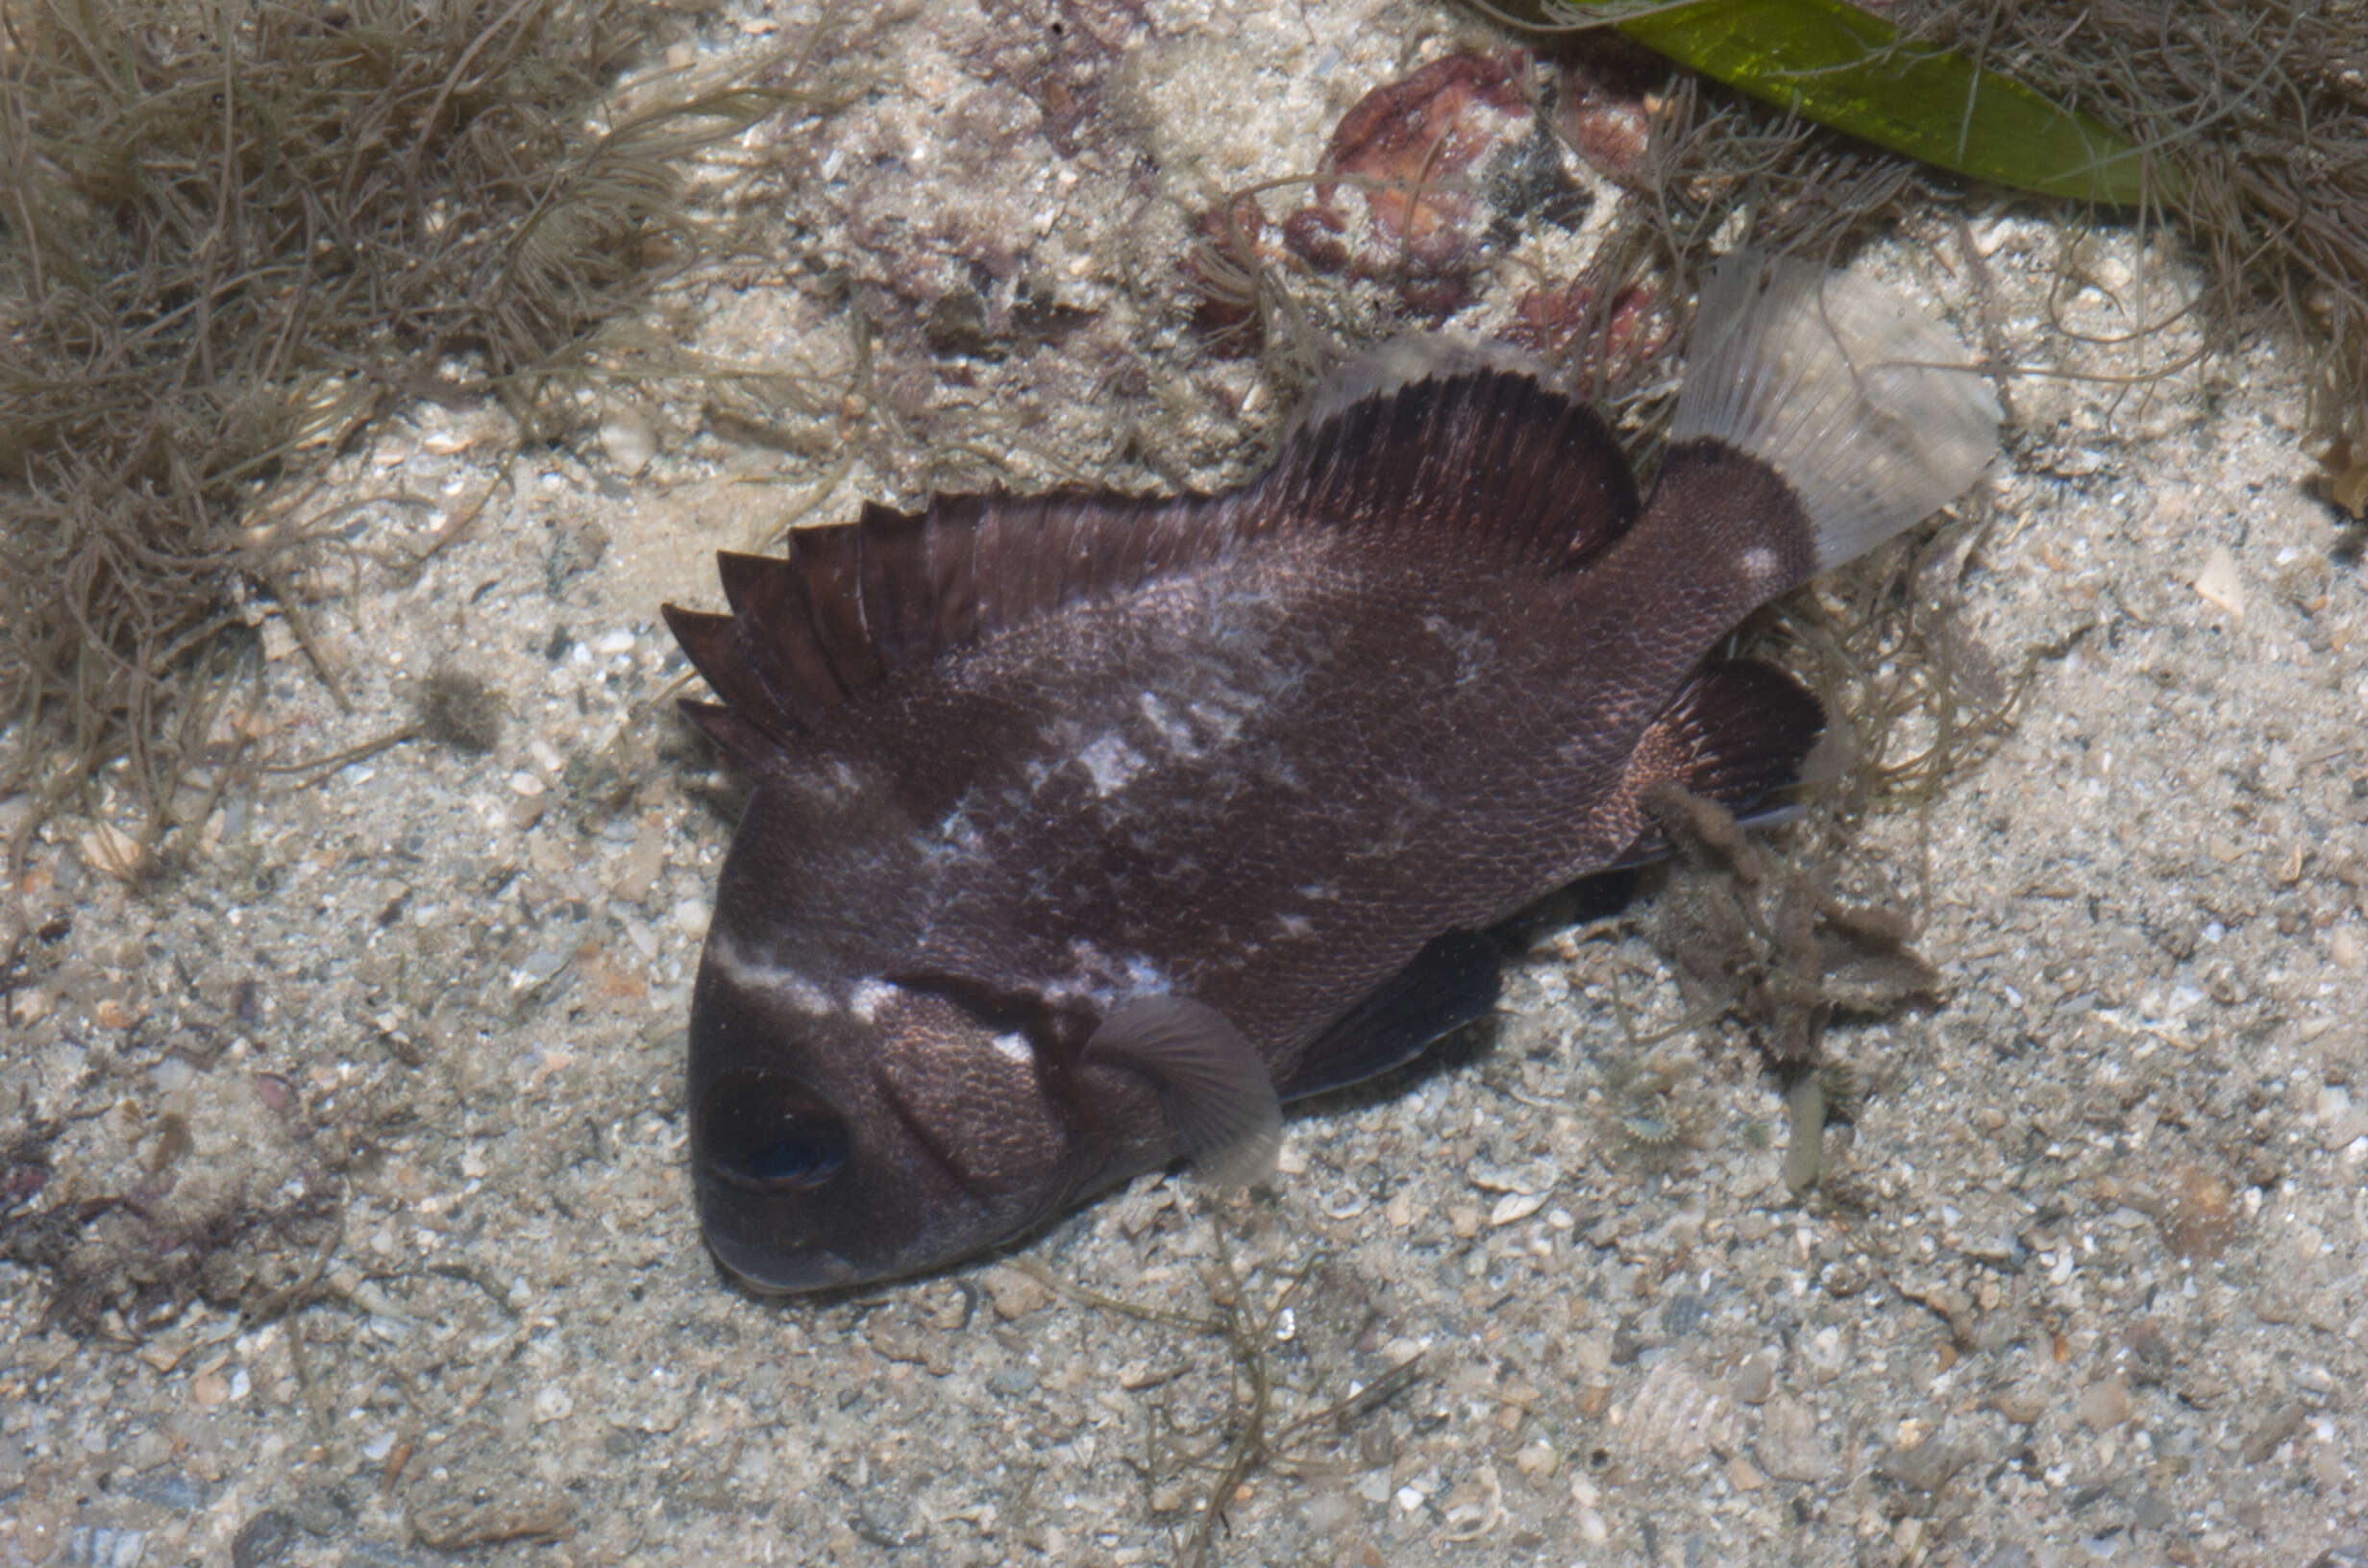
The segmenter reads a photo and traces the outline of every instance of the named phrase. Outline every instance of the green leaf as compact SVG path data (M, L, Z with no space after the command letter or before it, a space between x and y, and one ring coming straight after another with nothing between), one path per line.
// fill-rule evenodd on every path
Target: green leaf
M1620 33L1674 61L1812 120L1939 167L2041 194L2115 205L2135 205L2163 196L2170 173L2110 125L2055 103L2013 78L1986 69L1957 51L1930 43L1903 42L1890 23L1841 0L1690 0L1609 19ZM1573 20L1593 9L1551 5L1551 12Z

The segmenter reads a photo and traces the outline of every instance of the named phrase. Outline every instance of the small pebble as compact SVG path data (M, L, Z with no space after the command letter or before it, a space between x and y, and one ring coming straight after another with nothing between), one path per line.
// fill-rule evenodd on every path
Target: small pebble
M1540 1160L1518 1166L1498 1166L1483 1161L1474 1161L1467 1169L1468 1180L1482 1190L1528 1195L1542 1194L1554 1187L1561 1177L1560 1167L1551 1160Z
M165 1468L136 1477L124 1484L123 1489L127 1495L159 1507L186 1511L202 1507L206 1500L206 1489L182 1471Z
M233 1568L261 1568L284 1558L298 1535L298 1526L287 1513L275 1509L267 1509L250 1519L238 1531L232 1544Z
M1017 1397L1027 1394L1036 1387L1038 1381L1036 1371L1023 1364L999 1368L989 1375L986 1381L991 1391L1002 1397Z
M190 1341L184 1335L169 1335L146 1341L136 1353L136 1358L160 1373L170 1372L188 1353L191 1348Z
M1369 1205L1369 1199L1362 1189L1354 1186L1345 1186L1327 1195L1319 1202L1318 1208L1327 1218L1338 1220L1349 1219L1363 1213Z
M1491 1227L1500 1227L1529 1217L1544 1205L1546 1198L1543 1192L1523 1193L1510 1192L1498 1199L1490 1212L1488 1222Z
M2130 1417L2133 1408L2127 1380L2114 1376L2090 1384L2076 1401L2075 1413L2084 1423L2096 1430L2103 1431L2119 1425Z
M598 431L604 455L619 472L629 477L641 474L657 452L657 436L652 422L638 410L621 404L610 406L603 418Z
M1764 1473L1781 1481L1822 1482L1836 1474L1837 1464L1833 1454L1819 1433L1813 1413L1798 1401L1778 1397L1764 1406L1761 1435L1755 1447L1755 1457Z
M1774 1383L1774 1360L1763 1351L1750 1357L1739 1367L1730 1384L1731 1392L1739 1403L1756 1406L1762 1404L1771 1395Z
M103 1526L78 1526L67 1534L63 1561L75 1568L140 1568L149 1532Z
M2224 547L2213 546L2208 552L2204 565L2192 580L2196 593L2208 603L2236 620L2243 620L2247 609L2246 594L2241 571L2232 556Z
M1701 1295L1686 1292L1668 1297L1661 1310L1662 1325L1665 1333L1673 1338L1683 1338L1696 1332L1709 1314L1708 1304Z
M988 1292L993 1309L999 1318L1010 1322L1048 1305L1053 1299L1052 1293L1028 1272L1006 1265L998 1265L985 1272L979 1282Z

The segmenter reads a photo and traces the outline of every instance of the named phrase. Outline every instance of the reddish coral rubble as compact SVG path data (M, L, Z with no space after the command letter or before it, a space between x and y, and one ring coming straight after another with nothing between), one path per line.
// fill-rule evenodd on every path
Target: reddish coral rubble
M1410 309L1442 316L1467 301L1492 212L1479 187L1495 168L1512 160L1541 135L1526 85L1531 57L1518 52L1450 55L1368 93L1338 123L1322 166L1329 178L1317 184L1312 203L1284 221L1285 243L1310 267L1355 277L1400 280ZM1362 198L1360 214L1344 199L1349 190Z

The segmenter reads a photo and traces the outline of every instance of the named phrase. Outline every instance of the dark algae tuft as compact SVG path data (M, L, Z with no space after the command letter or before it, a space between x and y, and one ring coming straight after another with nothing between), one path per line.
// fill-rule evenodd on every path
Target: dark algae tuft
M466 753L481 754L492 751L499 741L509 705L502 693L479 677L448 666L432 670L417 698L417 728L427 738Z

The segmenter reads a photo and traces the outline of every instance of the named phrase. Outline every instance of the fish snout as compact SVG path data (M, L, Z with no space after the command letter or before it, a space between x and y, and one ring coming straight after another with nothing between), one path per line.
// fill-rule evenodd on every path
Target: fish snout
M845 1172L854 1148L847 1122L824 1096L791 1074L765 1067L737 1067L721 1073L703 1087L693 1109L693 1152L703 1231L710 1251L729 1272L752 1289L766 1294L797 1293L858 1282L866 1274L824 1243L812 1219L830 1211L829 1187Z

